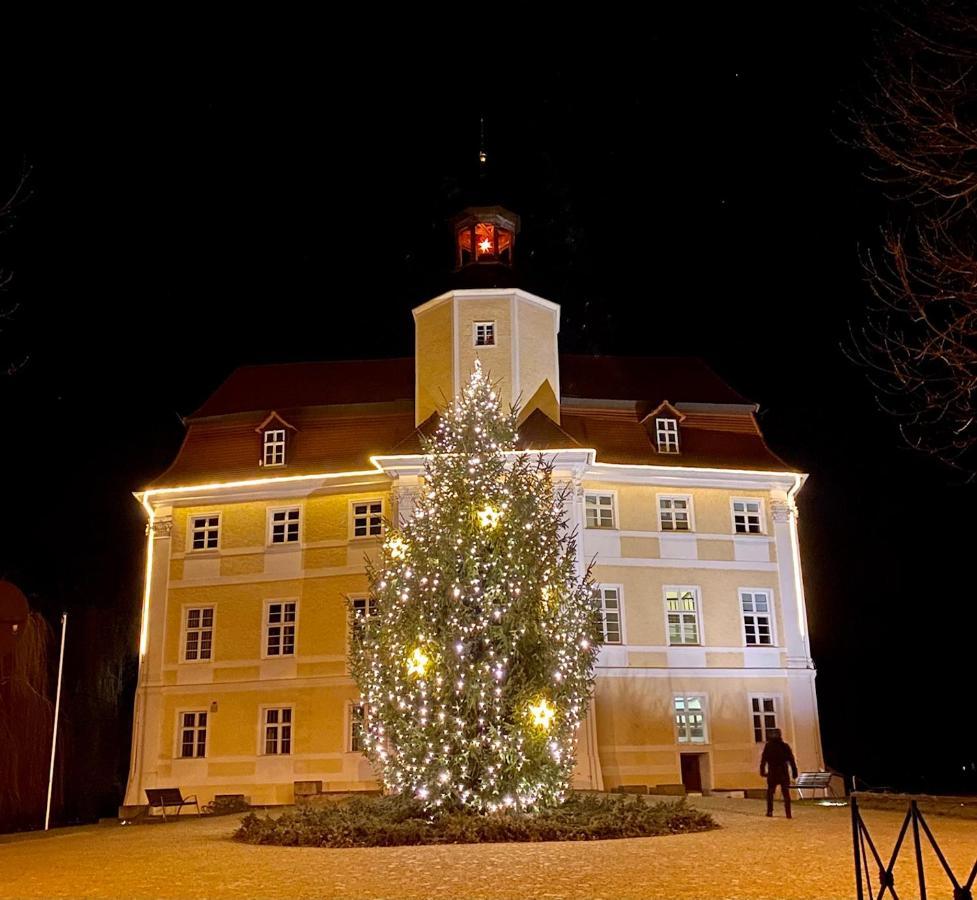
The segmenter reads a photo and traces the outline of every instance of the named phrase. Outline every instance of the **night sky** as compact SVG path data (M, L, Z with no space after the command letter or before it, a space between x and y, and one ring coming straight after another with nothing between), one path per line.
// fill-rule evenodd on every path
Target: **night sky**
M0 242L0 267L15 273L6 298L20 310L0 336L2 360L28 360L14 377L0 379L5 510L0 520L0 575L17 581L53 623L63 608L79 623L69 638L68 773L89 772L81 797L67 796L66 817L110 811L126 769L143 546L143 515L131 494L164 468L180 444L182 422L236 366L248 363L412 355L412 307L444 289L452 259L446 223L475 177L481 113L499 199L524 217L518 246L527 288L561 304L563 351L628 355L700 355L761 408L760 423L775 451L812 475L800 498L800 528L825 750L829 765L876 785L977 790L961 768L977 756L970 695L977 619L970 581L973 487L907 448L840 347L866 298L857 253L875 242L887 207L846 138L845 103L856 102L877 18L842 5L815 18L780 11L776 20L688 12L625 39L627 21L577 30L461 35L424 46L335 33L297 46L289 35L179 46L39 53L8 84L0 131L0 190L12 186L26 163L29 193Z

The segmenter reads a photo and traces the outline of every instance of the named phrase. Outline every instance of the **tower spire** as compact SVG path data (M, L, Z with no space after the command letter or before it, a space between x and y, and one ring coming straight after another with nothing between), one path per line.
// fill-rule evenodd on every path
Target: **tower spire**
M485 147L485 123L484 114L480 118L480 133L479 154L480 174L484 176L486 161L487 163L487 155Z

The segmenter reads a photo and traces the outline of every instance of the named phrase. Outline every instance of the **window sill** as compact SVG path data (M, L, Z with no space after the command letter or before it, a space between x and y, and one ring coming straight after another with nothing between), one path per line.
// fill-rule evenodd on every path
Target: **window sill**
M351 536L347 539L351 542L382 541L385 537L384 533L379 535Z
M185 556L195 558L209 558L219 557L221 554L221 548L208 548L206 549L191 549L186 552Z
M276 543L267 544L265 550L275 551L304 549L303 545L301 541L290 541L292 542Z

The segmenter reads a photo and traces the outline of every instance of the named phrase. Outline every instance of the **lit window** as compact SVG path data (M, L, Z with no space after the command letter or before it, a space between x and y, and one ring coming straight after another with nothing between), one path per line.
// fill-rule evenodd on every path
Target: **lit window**
M184 651L184 661L206 661L212 658L214 607L203 607L201 608L187 608L186 613Z
M495 346L495 323L490 321L488 322L474 322L474 346Z
M763 743L769 739L771 730L777 729L776 702L774 697L752 696L751 700L752 720L754 739L755 743Z
M374 537L383 535L383 503L381 499L372 501L358 502L352 504L352 532L354 537Z
M270 429L263 432L263 466L281 466L285 464L285 444L286 434L284 429Z
M612 494L585 494L585 523L587 528L599 528L614 529L614 498Z
M691 531L691 498L687 497L667 496L659 496L659 506L660 526L662 531L675 531L686 532Z
M619 587L601 587L600 591L601 601L601 611L604 643L611 644L622 644L621 612L620 591Z
M206 752L207 712L202 711L179 713L181 725L180 732L180 758L204 757Z
M658 451L662 453L679 453L679 444L678 423L676 419L670 418L658 418L656 421L656 438Z
M761 503L759 500L735 499L733 503L733 509L734 529L736 533L745 534L757 534L762 533L762 527Z
M740 590L740 596L743 618L745 642L747 646L769 646L773 644L772 621L772 613L769 593L764 591Z
M350 706L349 725L350 729L349 734L349 748L350 752L361 752L363 749L363 732L365 724L365 705L361 704L354 704Z
M291 751L292 735L292 709L288 707L281 708L265 708L264 713L264 755L289 755Z
M276 602L268 603L267 610L266 635L266 655L270 657L275 656L295 656L295 639L297 612L297 603L293 601Z
M692 589L666 590L666 601L669 645L696 645L700 643L700 634L698 618L698 607L696 591Z
M297 543L299 539L300 511L298 507L285 510L273 511L271 515L271 544L278 544Z
M219 515L214 515L191 517L191 546L193 550L204 550L217 549L219 541Z
M677 695L674 698L674 711L679 743L706 743L705 713L702 695L693 695L689 696Z

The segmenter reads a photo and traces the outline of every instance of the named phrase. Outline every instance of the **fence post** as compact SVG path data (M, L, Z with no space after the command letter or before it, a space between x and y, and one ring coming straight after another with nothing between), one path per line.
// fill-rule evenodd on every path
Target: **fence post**
M859 841L860 815L858 809L856 798L853 793L850 797L850 805L851 813L856 889L856 896L857 900L864 900L862 881L861 856Z
M919 832L918 818L919 814L916 799L911 802L911 811L914 845L917 867L919 883L920 900L926 900L926 893L924 867L921 851Z

